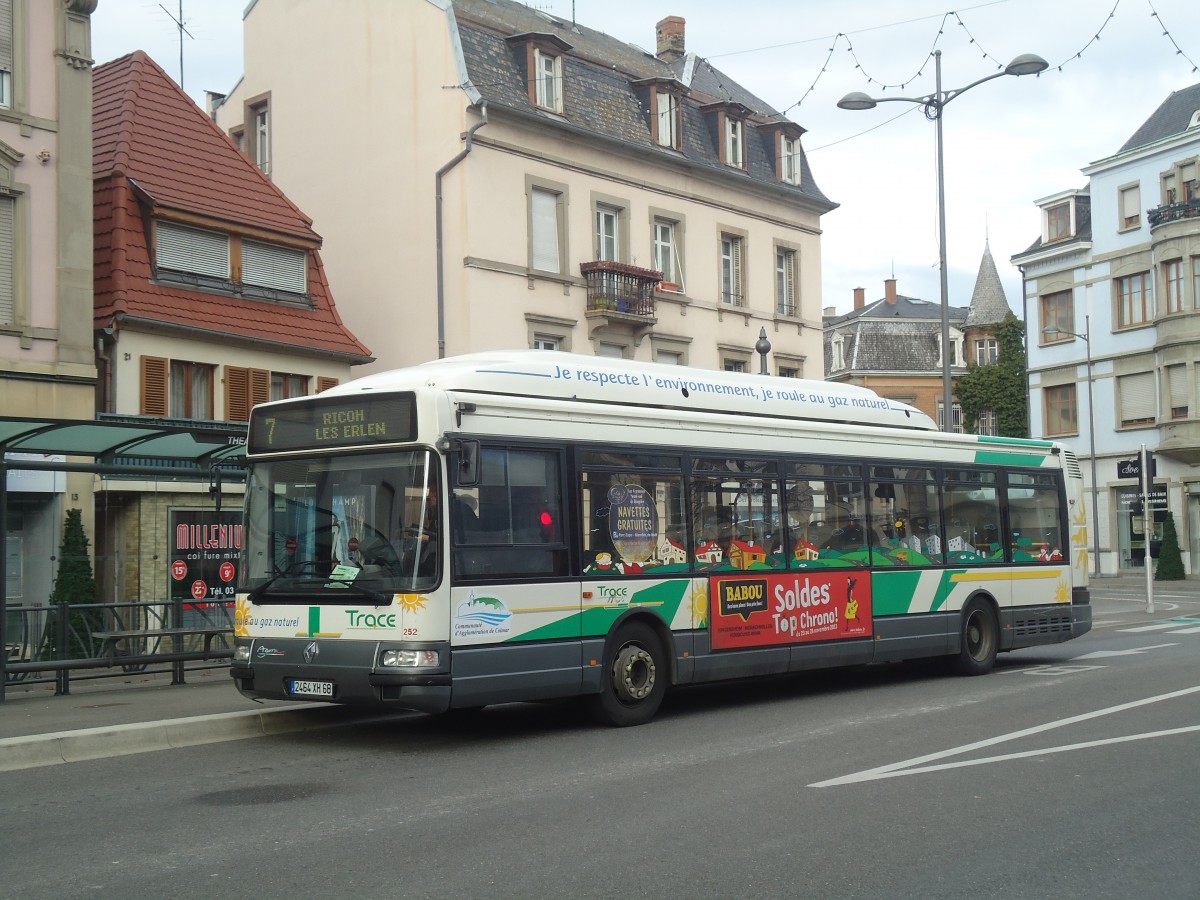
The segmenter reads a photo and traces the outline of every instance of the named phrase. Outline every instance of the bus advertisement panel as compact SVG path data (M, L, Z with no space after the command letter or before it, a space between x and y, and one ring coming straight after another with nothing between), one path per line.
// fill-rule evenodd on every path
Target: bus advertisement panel
M803 571L786 574L763 574L756 577L712 577L710 587L713 649L719 650L777 645L811 641L868 637L872 630L872 616L870 580L866 572L817 572Z

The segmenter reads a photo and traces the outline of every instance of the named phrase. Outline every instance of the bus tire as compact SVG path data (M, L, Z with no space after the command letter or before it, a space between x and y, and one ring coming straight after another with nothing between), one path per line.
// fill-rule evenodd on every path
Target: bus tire
M986 674L992 670L997 654L999 639L999 629L995 611L985 599L977 597L968 602L962 611L959 654L954 660L954 667L960 674L974 676Z
M660 706L667 687L668 673L662 641L650 626L641 622L631 622L620 629L612 640L604 661L604 671L600 693L591 697L591 710L594 717L603 724L622 727L644 724L654 716Z

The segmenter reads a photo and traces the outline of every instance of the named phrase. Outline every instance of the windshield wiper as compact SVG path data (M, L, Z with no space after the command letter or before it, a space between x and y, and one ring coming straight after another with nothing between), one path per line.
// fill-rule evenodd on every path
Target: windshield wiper
M261 584L248 591L248 598L252 603L256 603L270 587L280 580L285 578L292 577L294 570L299 569L311 568L315 569L320 563L315 560L306 560L291 563L282 570L276 573ZM314 572L306 581L323 581L324 577Z

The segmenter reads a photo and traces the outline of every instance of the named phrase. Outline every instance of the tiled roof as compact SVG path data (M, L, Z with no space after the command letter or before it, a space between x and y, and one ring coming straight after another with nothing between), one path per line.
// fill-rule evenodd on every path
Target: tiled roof
M966 320L967 327L980 327L1001 323L1011 311L989 247L985 245L985 249L975 284Z
M940 371L939 345L940 341L941 304L900 295L893 305L884 299L836 317L824 319L824 369L826 376L859 373L913 373L928 374ZM831 344L835 335L841 335L845 368L831 374L832 354ZM968 308L950 306L947 319L952 327L961 329L967 320Z
M777 180L770 148L771 136L761 127L790 121L704 60L691 55L670 64L648 52L578 23L570 22L512 0L452 0L466 67L471 83L491 108L503 108L540 118L552 128L555 124L622 143L649 154L659 154L664 164L684 163L741 178L741 174L720 162L717 138L710 130L712 117L699 111L707 103L726 101L740 104L751 110L746 125L747 165L745 173L754 181L827 210L836 208L815 183L805 155L801 153L801 185L795 186ZM530 101L522 66L517 61L522 50L509 45L505 38L528 33L551 34L572 46L563 56L563 116L540 112ZM648 116L633 82L651 78L676 79L690 88L683 102L683 138L681 152L660 148L653 140Z
M1120 148L1122 152L1153 143L1164 138L1173 136L1188 130L1189 124L1200 109L1200 83L1172 93Z
M370 361L370 352L341 322L331 296L317 249L321 243L309 220L236 146L145 52L138 51L96 68L93 80L93 151L95 250L95 321L98 328L125 321L148 322L274 345L282 351L336 355L355 363ZM154 281L143 214L169 212L216 229L249 232L259 239L277 238L307 247L308 303L282 303L188 289Z

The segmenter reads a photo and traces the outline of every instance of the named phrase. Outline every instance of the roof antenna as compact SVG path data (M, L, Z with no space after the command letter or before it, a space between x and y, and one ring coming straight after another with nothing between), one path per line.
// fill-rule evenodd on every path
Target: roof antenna
M177 17L168 10L160 2L159 6L168 16L176 26L179 32L179 62L180 70L179 85L182 90L184 87L184 71L183 38L185 34L190 38L194 40L194 38L187 29L183 15L183 0L179 0L178 7L179 11Z

